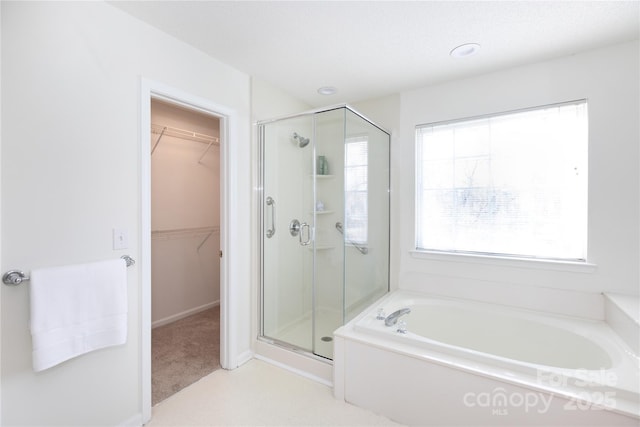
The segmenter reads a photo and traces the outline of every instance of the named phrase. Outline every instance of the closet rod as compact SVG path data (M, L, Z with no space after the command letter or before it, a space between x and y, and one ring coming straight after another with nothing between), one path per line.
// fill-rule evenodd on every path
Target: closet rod
M177 137L207 144L212 144L219 145L220 142L218 137L213 136L189 130L187 130L169 126L165 126L157 124L152 124L151 129L152 133Z

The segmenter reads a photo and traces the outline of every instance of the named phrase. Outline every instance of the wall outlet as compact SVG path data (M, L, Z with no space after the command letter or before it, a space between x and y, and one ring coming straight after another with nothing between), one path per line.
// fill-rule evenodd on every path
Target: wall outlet
M126 249L128 248L128 235L127 230L114 228L113 231L113 250Z

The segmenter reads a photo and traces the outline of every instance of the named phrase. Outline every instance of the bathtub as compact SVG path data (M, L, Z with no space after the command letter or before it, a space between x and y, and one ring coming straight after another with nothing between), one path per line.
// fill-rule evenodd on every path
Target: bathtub
M381 414L402 423L413 425L640 425L640 359L605 322L554 315L482 303L428 296L404 291L397 291L388 295L334 333L334 395L338 398ZM406 323L406 333L398 332L398 325L388 327L377 317L381 309L386 316L407 306L412 312L399 318Z

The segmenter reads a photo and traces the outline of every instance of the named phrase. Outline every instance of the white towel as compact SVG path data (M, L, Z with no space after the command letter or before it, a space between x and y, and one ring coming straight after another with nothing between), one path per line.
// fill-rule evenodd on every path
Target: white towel
M33 368L35 372L50 368L64 361L88 352L106 347L124 344L127 338L127 292L126 263L122 258L105 261L33 270L31 274L31 329L33 349Z

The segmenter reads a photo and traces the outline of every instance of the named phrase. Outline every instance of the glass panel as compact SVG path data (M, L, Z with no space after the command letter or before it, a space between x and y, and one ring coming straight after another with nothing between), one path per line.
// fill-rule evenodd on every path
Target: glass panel
M312 245L301 244L311 239L313 224L313 183L311 178L313 158L313 146L311 142L312 117L289 119L262 125L262 176L263 180L262 221L262 298L263 336L307 350L312 352L312 310L313 258ZM298 220L302 229L293 237L289 229L293 220ZM275 226L275 233L268 237Z
M343 197L344 139L344 123L345 109L338 109L315 114L316 130L315 135L317 167L322 155L328 168L317 168L316 183L317 206L323 209L316 212L316 243L315 247L316 273L315 300L315 329L314 354L333 359L333 344L331 340L335 330L343 324L343 236L335 224L343 222L344 201Z
M345 156L344 174L345 224L344 255L345 276L344 280L345 322L349 321L379 297L388 292L389 284L389 135L348 109L346 115Z

